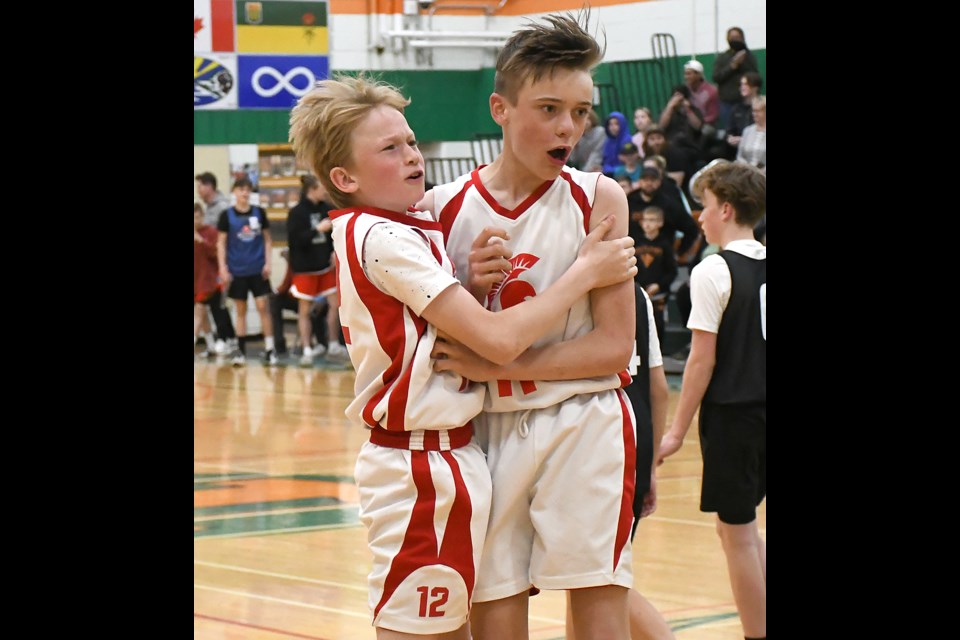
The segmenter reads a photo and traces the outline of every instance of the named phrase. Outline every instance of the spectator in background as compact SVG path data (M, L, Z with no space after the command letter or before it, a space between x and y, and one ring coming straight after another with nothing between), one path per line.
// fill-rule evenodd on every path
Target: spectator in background
M619 162L614 171L614 179L620 182L620 178L626 178L629 182L631 188L624 190L628 194L637 187L642 167L640 163L640 159L639 150L633 142L627 142L622 147L618 156Z
M588 127L579 141L574 147L567 161L568 165L581 170L590 172L602 170L602 159L604 144L606 140L606 129L600 122L599 117L591 107L588 116Z
M759 97L762 86L762 79L758 73L750 71L743 74L740 80L740 93L743 101L734 106L730 114L730 121L725 138L726 146L724 158L730 160L735 159L743 131L746 127L754 122L752 110L754 98Z
M674 86L672 94L660 115L659 124L669 144L675 151L684 155L685 159L685 180L695 170L701 154L703 116L698 107L690 101L690 88L685 84ZM671 157L667 153L659 152L667 158L671 171L675 171ZM648 130L647 136L651 135Z
M272 290L269 279L271 270L272 246L268 217L265 210L258 206L250 204L251 184L248 178L240 178L234 184L232 189L237 203L222 213L218 225L218 262L221 280L227 288L227 295L236 303L238 347L230 354L232 365L243 366L246 362L245 354L247 335L246 313L248 296L252 294L260 320L265 343L264 363L272 366L278 363L272 330L272 320L268 308L268 297Z
M662 232L664 224L664 210L657 206L647 206L640 214L639 225L643 231L635 236L638 272L635 278L638 284L647 292L652 302L657 335L660 341L664 339L666 302L672 284L678 273L678 269L674 253L673 239ZM633 212L631 212L631 232L633 232Z
M759 96L753 99L752 110L754 123L745 128L739 145L736 160L750 164L759 169L765 176L766 156L766 96Z
M195 242L194 252L195 344L199 332L202 330L206 344L205 351L199 355L204 358L213 358L216 354L214 350L215 340L210 329L208 313L212 313L221 340L234 340L235 336L229 314L223 305L220 286L217 276L217 230L212 226L205 224L203 208L199 203L194 203Z
M738 27L731 27L727 32L727 40L729 49L719 54L714 62L712 78L718 89L720 109L718 128L726 130L729 126L729 119L732 108L742 101L740 90L740 79L745 72L758 72L759 68L756 59L746 46L743 30Z
M683 188L686 181L693 172L693 159L687 149L675 147L672 143L668 142L665 132L659 126L653 125L646 131L644 144L645 148L644 158L657 154L666 160L666 176L672 179L679 188Z
M283 329L283 310L287 309L299 315L299 300L290 293L290 289L293 279L293 274L289 261L289 247L282 250L280 254L286 264L286 270L284 278L274 294L270 298L270 309L275 340L275 350L279 356L288 354L288 348ZM326 319L327 317L328 305L324 297L314 301L310 314L313 337L318 345L325 345L327 341Z
M648 107L642 106L635 109L633 122L635 127L635 132L631 139L638 149L640 153L641 158L645 157L643 150L644 135L647 130L653 123L653 116L651 111Z
M688 254L694 254L699 248L700 229L696 221L674 199L663 192L661 188L663 177L658 169L644 166L639 181L639 188L627 197L631 219L629 224L631 237L637 238L642 234L639 230L640 217L634 215L650 206L659 206L664 212L664 224L661 232L668 238L674 238L679 231L683 236L677 249L678 263L685 264L689 258Z
M213 226L217 225L220 215L230 206L229 199L221 192L217 190L217 179L215 175L209 172L204 172L195 176L197 184L197 192L205 207L204 224Z
M619 163L619 153L625 143L632 142L625 116L621 112L613 111L608 116L605 127L606 137L603 149L601 171L609 177L613 177L616 167Z
M696 60L689 60L684 66L684 82L690 90L690 102L699 110L703 117L703 122L701 128L701 135L705 140L716 139L717 123L719 116L719 100L717 88L705 80L703 64Z
M228 198L221 192L217 190L217 178L212 172L204 172L194 176L197 183L197 193L204 205L204 224L215 228L219 221L220 215L230 206ZM223 354L236 348L236 334L229 313L225 313L220 319L214 318L217 328L217 334L216 350L218 354Z
M339 332L337 287L329 213L335 208L326 201L327 192L316 176L308 175L301 176L301 200L289 213L287 222L290 264L293 274L290 293L299 300L298 319L299 334L303 348L300 364L304 366L312 366L314 351L311 340L312 328L310 313L317 297L324 296L328 301L328 345L318 344L316 353L344 359L347 355L346 350L338 341Z

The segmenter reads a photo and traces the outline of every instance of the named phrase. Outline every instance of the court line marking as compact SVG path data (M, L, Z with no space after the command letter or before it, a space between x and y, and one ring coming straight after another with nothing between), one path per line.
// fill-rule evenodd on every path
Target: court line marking
M205 534L199 537L195 537L195 541L201 540L264 536L279 534L297 533L353 528L357 528L363 525L359 522L355 523L342 523L330 525L322 525L302 527L278 529L272 529L261 531L246 531L233 533L217 534Z
M317 579L250 568L207 561L195 560L193 564L207 567L221 569L267 577L272 577L294 581L298 581L325 586L348 589L366 593L368 590L366 586L361 587L345 583Z
M339 509L349 509L358 507L358 503L344 503L346 504L329 505L316 507L292 508L277 510L260 510L228 513L205 516L194 517L194 523L204 522L261 516L285 515L327 511Z
M250 599L301 607L332 613L346 615L363 619L370 620L370 614L366 612L362 614L342 609L338 609L329 607L284 599L247 592L230 590L203 585L199 585L195 583L194 586L195 589L207 590L216 592Z
M268 627L257 625L235 620L231 620L194 612L194 616L204 620L208 620L220 623L238 626L246 628L262 630L273 634L291 637L302 638L310 640L327 640L320 636L313 636L301 634L289 631L285 631Z

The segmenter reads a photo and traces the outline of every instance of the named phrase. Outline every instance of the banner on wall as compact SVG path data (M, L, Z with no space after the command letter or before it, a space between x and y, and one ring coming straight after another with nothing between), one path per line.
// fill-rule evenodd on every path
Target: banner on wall
M234 0L194 0L195 27L194 46L195 53L218 52L234 52Z
M236 34L236 51L247 53L298 53L318 55L329 54L328 9L326 0L269 0L257 1L235 0Z
M296 104L297 100L314 86L315 81L328 78L328 56L292 56L288 55L272 56L238 55L237 67L239 84L239 108L291 108Z
M238 104L237 73L237 65L236 56L232 54L224 54L209 53L195 56L194 109L236 109Z

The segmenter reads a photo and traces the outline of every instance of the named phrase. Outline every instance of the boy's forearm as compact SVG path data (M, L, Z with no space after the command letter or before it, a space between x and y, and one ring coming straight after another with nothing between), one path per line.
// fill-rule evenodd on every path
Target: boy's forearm
M708 354L698 353L693 346L684 369L680 396L669 431L682 440L688 431L694 416L703 398L712 376L715 365L715 351ZM708 334L713 336L713 344L715 345L716 334Z

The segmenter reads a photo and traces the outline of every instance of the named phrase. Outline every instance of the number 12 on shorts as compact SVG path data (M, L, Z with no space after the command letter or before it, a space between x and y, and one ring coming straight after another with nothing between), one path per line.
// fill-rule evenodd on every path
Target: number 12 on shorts
M416 588L420 595L419 617L442 617L446 614L440 607L446 604L449 596L449 590L444 587L435 587L431 590L428 586L421 586ZM428 600L428 591L429 596L432 600L429 607L429 615L427 610Z

